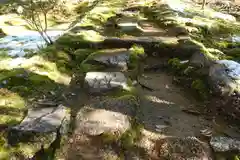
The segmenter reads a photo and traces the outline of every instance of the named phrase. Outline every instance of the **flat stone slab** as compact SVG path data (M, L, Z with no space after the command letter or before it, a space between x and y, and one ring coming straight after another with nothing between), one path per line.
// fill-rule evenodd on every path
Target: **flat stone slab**
M130 17L121 19L117 22L117 26L123 31L129 32L132 31L138 31L139 29L138 23L136 18L133 18Z
M67 113L67 108L61 105L57 107L37 108L29 109L27 116L24 119L20 124L14 127L13 128L13 129L23 131L32 131L42 133L51 132L55 132L61 125L63 121L67 116L68 112Z
M124 75L123 73L119 72L88 72L86 75L85 79L85 83L88 85L90 93L91 92L99 92L106 91L118 88L123 89L128 89L127 83L127 79Z
M216 137L212 137L210 143L211 147L213 148L215 152L227 152L236 151L240 152L240 141L227 137L223 137L220 136Z
M130 52L126 49L114 49L112 50L107 50L101 51L104 53L100 53L93 57L95 58L92 58L96 61L106 64L106 65L111 67L111 66L123 68L127 68L127 64L129 60Z
M85 107L80 110L77 116L76 126L77 126L76 132L78 133L82 133L94 136L99 135L103 133L122 133L129 129L131 125L128 117L127 116L117 112L110 111L103 109L97 109L89 108Z

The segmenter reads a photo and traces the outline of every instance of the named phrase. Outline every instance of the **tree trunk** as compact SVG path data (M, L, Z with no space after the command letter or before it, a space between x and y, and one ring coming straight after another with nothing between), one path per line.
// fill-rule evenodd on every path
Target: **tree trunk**
M204 10L206 4L206 0L203 0L202 3L202 9Z

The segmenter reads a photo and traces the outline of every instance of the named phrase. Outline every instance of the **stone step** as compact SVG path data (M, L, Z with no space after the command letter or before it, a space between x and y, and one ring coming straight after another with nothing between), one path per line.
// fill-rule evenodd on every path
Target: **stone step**
M99 93L109 91L116 89L123 89L128 90L127 79L123 73L119 72L88 72L85 77L85 84L87 87L89 92L92 93Z
M123 69L127 69L127 64L129 60L130 52L130 51L124 48L119 48L121 49L111 49L101 50L97 52L93 53L92 57L91 55L91 60L93 60L103 64L107 67L110 67Z
M29 109L27 115L20 124L11 128L8 135L8 141L10 145L19 145L19 152L23 155L25 159L33 158L36 153L41 150L49 148L54 141L58 139L58 134L67 134L68 127L70 120L70 115L67 108L62 105L60 105L57 107L33 108ZM59 129L59 133L58 132Z

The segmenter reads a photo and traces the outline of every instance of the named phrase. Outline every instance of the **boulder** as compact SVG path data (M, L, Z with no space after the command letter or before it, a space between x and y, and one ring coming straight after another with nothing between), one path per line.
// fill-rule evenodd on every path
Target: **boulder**
M8 135L8 143L13 146L17 145L21 147L19 147L18 152L22 154L26 159L31 158L40 150L49 148L54 141L58 139L59 135L57 134L65 134L67 133L70 117L70 115L66 107L59 105L58 107L36 108L29 109L27 116L23 120L20 124L11 128Z
M57 107L37 108L35 108L29 109L27 116L24 119L20 124L12 128L15 130L27 132L28 131L33 132L44 133L51 132L55 132L61 125L63 121L67 116L68 113L67 108L61 105Z
M114 133L112 134L119 133L123 133L128 129L129 129L131 125L128 116L125 115L117 112L110 111L103 109L97 109L85 107L81 109L77 115L76 127L76 131L79 135L79 133L83 133L89 135L95 136L99 135L103 133Z
M194 67L202 68L206 68L210 67L211 63L212 65L212 61L208 56L207 58L206 54L199 52L195 52L197 53L194 53L190 59L189 64Z
M114 89L128 89L127 80L123 73L119 72L88 72L85 77L85 84L87 84L88 88L91 93L99 93L103 91L108 91Z
M171 137L167 138L161 139L157 141L156 140L155 147L157 153L158 159L180 160L188 160L192 159L197 160L212 160L211 150L210 149L207 145L196 138L194 137L179 138L177 137Z
M238 94L240 93L240 64L234 61L228 60L218 60L220 61L216 61L216 63L210 67L209 76L209 80L212 87L213 91L220 94L221 95L232 95L234 92Z
M224 137L219 136L215 137L212 137L210 141L210 144L214 151L217 152L228 152L235 151L240 152L240 141L238 141L238 140L227 137Z
M93 58L93 60L97 61L106 65L110 67L117 67L126 69L127 68L127 64L129 60L130 52L126 49L115 49L111 50L104 50L103 53L96 54Z

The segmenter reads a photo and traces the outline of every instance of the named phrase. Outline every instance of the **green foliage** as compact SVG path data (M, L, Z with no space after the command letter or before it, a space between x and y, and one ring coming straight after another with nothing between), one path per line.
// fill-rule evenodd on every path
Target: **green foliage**
M87 59L88 56L96 50L90 49L80 49L76 50L73 54L76 56L76 60L79 64L80 63Z
M173 58L168 60L168 64L172 70L174 72L178 74L182 72L186 67L186 65L181 63L181 60L177 58Z
M130 53L131 53L129 58L129 62L128 67L131 68L136 68L139 61L146 56L145 53L144 48L142 46L138 45L133 45L130 49Z
M207 86L206 85L203 80L199 79L197 79L193 81L191 85L191 88L195 90L202 99L207 99L209 95L209 90Z
M144 49L142 46L138 45L133 45L130 49L131 53L135 55L141 55L145 53L144 50Z
M53 42L49 36L47 35L48 23L48 13L54 9L58 4L58 0L48 0L44 1L40 0L27 0L25 1L13 1L13 6L16 6L17 13L23 17L23 19L25 19L31 28L39 32L39 33L44 40L47 44L52 44Z
M123 150L132 149L130 148L134 147L135 143L141 138L141 131L143 127L142 125L136 122L136 120L132 120L132 124L131 129L128 130L124 133L123 134L120 139L121 147Z
M234 155L234 160L240 160L240 156L236 155L235 157Z
M0 49L0 59L2 59L6 58L11 57L8 53L8 49L4 48L2 49Z

